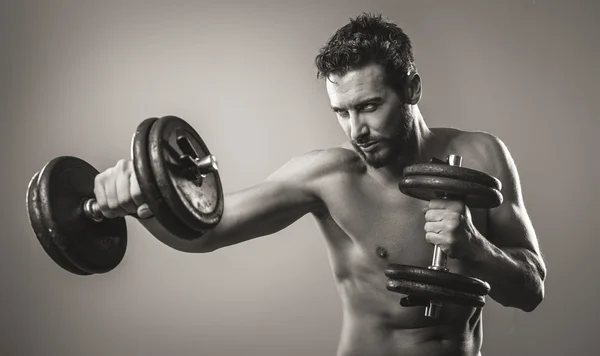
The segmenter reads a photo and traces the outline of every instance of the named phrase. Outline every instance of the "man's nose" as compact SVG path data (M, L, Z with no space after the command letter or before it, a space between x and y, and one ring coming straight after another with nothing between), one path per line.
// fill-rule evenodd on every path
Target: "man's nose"
M368 133L368 129L364 122L361 120L360 116L354 113L351 113L349 123L350 121L350 135L352 140L357 140L361 137L366 135Z

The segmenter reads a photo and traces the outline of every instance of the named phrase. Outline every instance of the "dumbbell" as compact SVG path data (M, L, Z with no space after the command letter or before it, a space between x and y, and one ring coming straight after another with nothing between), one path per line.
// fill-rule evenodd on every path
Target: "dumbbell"
M149 118L139 124L132 138L131 153L136 176L143 196L158 223L169 232L178 238L189 240L199 238L220 222L224 208L223 193L217 162L198 133L183 119L173 116L159 118ZM66 271L79 275L101 274L113 270L123 259L127 245L127 231L124 217L107 218L102 214L94 197L94 180L99 171L82 159L71 156L60 156L51 160L38 172L34 174L28 186L26 199L30 223L40 244L51 259Z
M387 290L408 295L400 301L402 306L413 306L412 300L426 301L425 316L432 318L438 318L443 302L480 308L485 305L485 296L489 294L490 286L487 282L476 278L449 272L447 265L447 256L439 246L434 246L433 256L431 265L427 268L397 264L390 264L385 271L387 279ZM503 200L501 192L501 183L498 179L483 172L461 167L462 157L457 155L449 155L445 162L435 158L429 163L417 164L404 168L403 177L399 184L400 191L411 197L428 201L434 199L450 199L463 201L470 208L490 209L499 206Z

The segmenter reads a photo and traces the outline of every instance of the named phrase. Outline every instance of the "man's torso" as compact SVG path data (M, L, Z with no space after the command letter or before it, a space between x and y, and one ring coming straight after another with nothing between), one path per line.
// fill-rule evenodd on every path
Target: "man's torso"
M431 264L433 248L425 239L423 208L428 202L408 197L393 186L385 186L368 174L358 156L351 149L337 148L323 153L323 159L330 161L335 168L318 185L318 192L325 206L323 210L314 214L316 221L326 240L333 272L342 301L344 313L343 327L339 351L339 355L477 355L480 349L482 328L480 312L473 308L445 305L439 318L433 319L424 317L424 307L401 307L399 301L404 295L387 291L384 271L388 264L395 263L425 267ZM478 133L467 133L450 129L434 129L435 137L426 151L443 160L449 153L463 156L463 166L484 171L488 169L485 148L477 144ZM486 226L486 211L470 210L475 225L485 236ZM464 272L460 261L448 259L448 268L455 273Z

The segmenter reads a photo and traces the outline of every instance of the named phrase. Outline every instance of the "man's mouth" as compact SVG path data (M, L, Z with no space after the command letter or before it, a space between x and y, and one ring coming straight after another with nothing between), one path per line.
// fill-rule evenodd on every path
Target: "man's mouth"
M369 151L375 147L378 143L380 141L373 141L362 144L357 145L364 151Z

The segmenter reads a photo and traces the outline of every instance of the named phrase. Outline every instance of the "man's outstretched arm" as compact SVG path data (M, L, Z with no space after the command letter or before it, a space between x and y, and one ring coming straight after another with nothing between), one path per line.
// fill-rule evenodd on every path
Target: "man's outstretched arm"
M317 150L290 160L261 183L239 191L225 195L223 216L219 224L214 228L197 239L190 241L184 240L171 235L167 232L153 219L141 220L142 225L158 239L173 248L184 252L195 253L211 252L220 248L278 232L307 214L321 208L322 204L315 187L320 176L320 154Z

